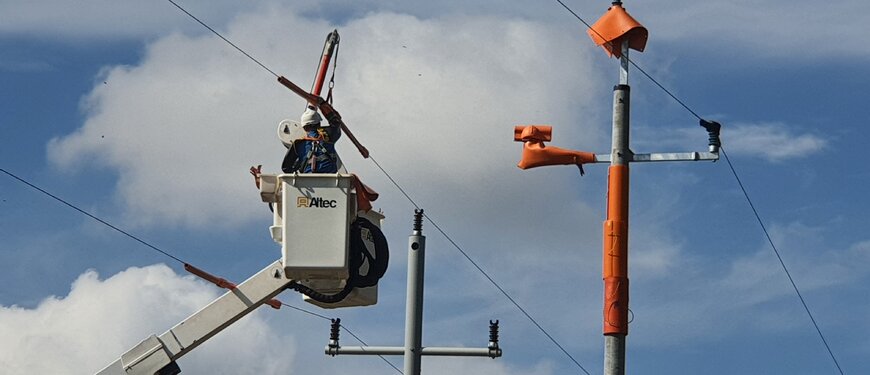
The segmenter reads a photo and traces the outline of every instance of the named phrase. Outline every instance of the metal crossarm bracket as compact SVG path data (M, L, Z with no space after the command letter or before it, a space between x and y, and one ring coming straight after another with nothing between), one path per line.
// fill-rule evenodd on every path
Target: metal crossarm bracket
M631 162L653 162L676 161L715 161L719 160L719 152L678 152L676 153L655 153L631 154L627 159ZM611 154L596 154L594 163L611 163Z

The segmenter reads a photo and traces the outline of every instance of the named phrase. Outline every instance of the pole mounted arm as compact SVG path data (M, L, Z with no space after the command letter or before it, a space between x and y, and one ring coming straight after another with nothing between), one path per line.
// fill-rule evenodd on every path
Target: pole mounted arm
M541 125L530 125L528 126L516 126L514 132L514 141L523 142L524 146L521 159L517 166L521 169L527 169L541 166L558 165L577 165L582 175L584 174L582 164L597 162L593 153L563 149L553 146L546 146L543 142L552 140L552 127Z

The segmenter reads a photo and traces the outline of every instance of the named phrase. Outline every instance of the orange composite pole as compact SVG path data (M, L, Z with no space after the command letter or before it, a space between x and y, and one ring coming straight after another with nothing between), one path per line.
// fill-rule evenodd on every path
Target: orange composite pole
M628 306L629 290L628 267L628 211L629 189L629 165L610 165L609 170L607 204L607 217L604 223L603 236L603 261L602 274L604 285L603 330L604 335L618 334L627 336L628 330Z

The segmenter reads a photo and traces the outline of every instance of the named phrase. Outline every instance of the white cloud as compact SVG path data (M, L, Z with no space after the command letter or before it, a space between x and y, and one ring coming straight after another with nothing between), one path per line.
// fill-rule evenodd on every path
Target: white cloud
M521 145L511 141L512 126L524 122L550 122L558 124L556 136L561 145L571 146L571 139L583 132L588 144L599 139L597 130L575 126L594 101L589 89L596 86L590 65L576 62L589 60L583 50L562 50L571 57L551 60L547 53L571 42L557 28L529 21L463 17L426 20L395 14L373 14L342 27L343 44L340 49L336 104L353 131L382 163L410 183L412 192L440 183L442 191L457 195L474 194L479 206L500 206L489 200L488 185L471 186L457 181L492 181L509 173L519 176L515 167ZM78 131L49 143L49 159L65 170L103 164L119 172L118 193L132 221L188 224L193 226L238 224L263 213L247 169L249 165L263 163L267 171L277 171L284 149L273 136L277 121L301 113L302 101L275 82L271 76L213 36L196 37L174 34L149 44L140 65L107 67L85 103L86 121ZM274 8L241 16L230 26L226 36L295 82L307 83L323 37L334 26L302 19L285 9ZM341 141L339 150L351 167L367 170L347 141ZM512 190L518 187L502 183L499 190ZM503 199L509 194L501 193L491 197Z
M124 352L151 334L160 334L216 297L219 293L216 288L188 277L180 277L163 264L140 268L133 267L102 281L94 270L82 274L72 285L69 295L64 297L49 297L32 309L0 305L0 361L6 373L76 374L96 372L116 359ZM257 312L226 330L196 350L196 354L183 358L178 364L188 373L266 373L273 374L286 373L284 366L292 364L293 340L279 336Z
M723 146L729 154L737 154L763 158L770 162L780 162L788 160L805 158L817 155L827 148L830 140L818 135L795 128L779 122L758 122L754 123L740 122L724 122L721 132L721 139ZM642 128L638 129L638 140L634 144L640 149L656 148L654 149L670 148L681 151L698 150L705 150L706 140L706 134L701 127L685 127L677 129L660 129Z
M826 148L828 141L820 136L808 133L800 134L788 128L785 124L777 123L762 123L758 124L738 124L723 130L723 144L726 149L735 153L745 154L753 156L760 156L770 161L777 162L792 159L805 158L818 153Z
M113 40L131 38L151 37L164 34L169 30L185 29L193 30L197 25L168 1L129 1L91 0L79 2L72 2L60 0L37 0L35 1L5 1L0 4L0 34L43 37L48 37L54 40L83 40L94 39ZM250 3L244 2L218 0L206 2L176 1L193 13L215 25L226 22L236 11L252 8Z
M764 240L757 251L737 257L729 257L729 262L711 263L705 258L688 257L678 265L685 270L680 277L665 280L659 284L640 286L635 295L639 297L633 308L639 318L637 324L643 326L633 332L638 345L678 345L687 338L715 341L728 336L740 335L742 330L749 329L757 332L783 334L809 329L805 311L801 307L793 288L769 244ZM849 285L862 284L870 275L865 266L867 258L866 242L859 242L843 249L833 247L825 241L825 228L797 223L784 225L770 225L770 233L790 273L815 317L824 316L826 333L849 329L851 312L841 311L834 305L823 303L828 298L836 298L837 293L849 289ZM866 304L861 301L854 306L858 309L866 308Z
M181 277L164 265L154 265L142 268L132 267L102 281L95 271L87 271L74 281L68 296L47 298L31 310L15 306L0 306L0 334L4 339L0 345L0 365L9 373L79 374L96 372L151 334L160 334L218 296L219 289L188 276ZM178 361L184 373L280 374L289 373L342 372L351 369L360 374L381 374L391 370L376 357L341 356L337 358L325 357L322 351L328 335L328 323L308 324L311 316L286 308L277 311L265 308L237 322ZM553 364L547 360L531 361L521 365L507 359L493 360L485 358L444 360L428 357L424 362L427 374L450 374L461 372L484 374L524 374L547 375L553 373ZM369 333L386 331L378 325L363 325L351 319L353 330L374 345L402 341L399 335L388 340ZM318 311L327 315L371 314L364 311ZM345 330L342 341L343 345L359 345ZM476 342L486 342L486 326L480 326ZM297 295L290 294L283 297L295 305ZM401 368L401 357L391 357L392 362ZM390 320L389 325L401 329L401 322ZM458 327L453 326L449 330L459 334ZM318 310L311 306L302 306L309 310ZM303 355L308 359L302 361L296 359ZM294 337L301 337L298 345Z
M862 35L865 14L870 13L870 3L854 0L826 3L808 0L790 1L708 1L670 0L655 2L630 2L625 5L629 12L650 30L651 44L661 41L689 42L693 50L708 48L721 51L730 49L751 50L758 56L773 56L792 59L825 58L831 59L845 56L870 57L870 44ZM162 36L169 30L182 30L198 33L205 32L201 27L167 1L144 2L99 0L75 3L59 0L0 2L0 34L46 37L63 40L101 39L110 40ZM559 4L553 2L544 6L533 6L526 2L485 0L472 3L452 0L434 3L420 0L392 1L300 0L292 1L272 0L243 2L222 0L205 2L188 0L177 2L212 26L221 29L240 12L272 6L292 6L305 16L334 20L341 23L376 12L398 12L424 18L450 16L458 14L518 17L581 27ZM568 4L590 24L604 13L607 5Z
M736 49L755 52L756 56L786 58L792 61L810 58L837 59L845 56L870 57L870 42L861 36L865 26L865 16L870 10L870 3L858 0L841 1L830 3L821 3L809 0L760 2L747 0L709 1L672 0L665 2L639 2L625 3L628 11L649 29L651 43L661 39L671 41L690 43L689 49L696 50L714 49L720 51Z

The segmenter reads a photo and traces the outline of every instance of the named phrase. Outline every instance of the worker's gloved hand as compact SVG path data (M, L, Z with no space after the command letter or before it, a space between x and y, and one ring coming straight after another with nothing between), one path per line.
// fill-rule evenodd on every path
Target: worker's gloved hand
M332 125L337 125L341 124L341 116L336 111L331 111L329 114L325 114L325 118L326 117L328 122Z
M262 165L255 166L257 167L252 166L249 171L254 178L255 184L258 189L260 188L260 178Z

